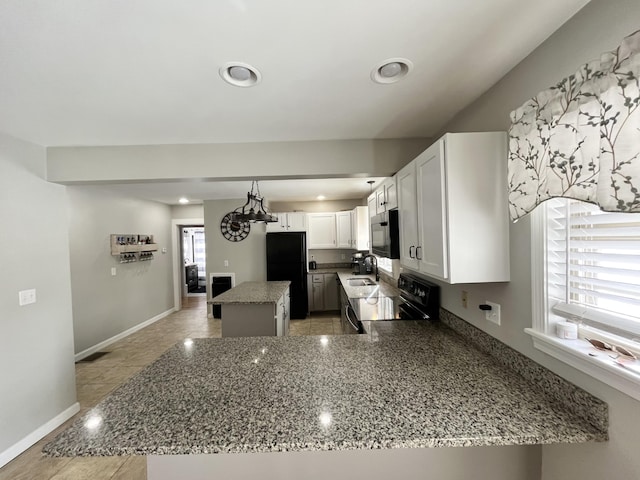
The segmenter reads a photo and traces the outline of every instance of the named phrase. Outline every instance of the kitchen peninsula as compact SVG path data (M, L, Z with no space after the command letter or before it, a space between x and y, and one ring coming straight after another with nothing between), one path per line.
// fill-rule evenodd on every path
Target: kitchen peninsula
M438 478L473 478L482 464L483 479L535 479L535 469L539 467L539 444L602 441L607 439L607 406L600 400L556 377L540 381L560 394L554 395L474 347L470 341L444 324L414 321L375 322L369 335L200 339L178 344L116 391L44 448L46 454L56 456L119 455L148 455L148 479L208 479L213 471L220 477L245 478L319 479L328 477L345 478L347 472L358 472L372 479L389 478L390 470L403 471L403 479L425 478L425 472L450 471Z
M216 305L222 305L222 337L267 336L284 336L288 334L290 313L290 281L267 281L265 282L245 282L213 298L209 303Z

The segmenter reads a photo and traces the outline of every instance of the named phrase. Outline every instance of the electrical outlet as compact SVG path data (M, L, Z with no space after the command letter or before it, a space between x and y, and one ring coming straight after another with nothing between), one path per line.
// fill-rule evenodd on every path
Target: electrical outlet
M229 262L228 260L224 260L224 266L227 267L229 266Z
M116 268L117 267L111 267L111 274L112 276L116 276L117 273Z
M491 306L491 310L487 310L485 313L487 320L498 325L502 324L501 323L501 309L500 304L494 303L485 300L485 304Z
M461 299L462 305L465 309L468 308L468 292L464 290L461 293Z
M36 290L34 289L30 289L28 290L24 290L19 292L19 305L22 306L30 304L36 303Z

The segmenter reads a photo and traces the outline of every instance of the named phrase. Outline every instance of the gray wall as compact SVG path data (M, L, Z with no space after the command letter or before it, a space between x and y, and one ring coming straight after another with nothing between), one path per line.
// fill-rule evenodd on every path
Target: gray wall
M76 353L86 350L164 312L173 308L173 283L171 259L171 208L163 204L126 197L102 187L67 187L70 217L69 226L69 238L73 307L73 321ZM152 234L159 248L152 261L120 264L117 256L110 256L110 235L119 233ZM111 267L116 267L116 276L111 275ZM162 248L168 249L166 254L161 253Z
M2 270L0 277L0 420L0 455L32 432L76 403L70 276L69 271L68 221L65 187L44 182L45 154L44 148L18 140L0 133L0 255ZM18 291L36 288L37 304L18 307Z
M351 210L357 206L366 205L366 201L363 203L362 199L348 199L346 200L307 201L289 202L274 202L270 203L269 208L275 212L287 212L298 211L310 213L317 212L335 212L347 210Z
M543 480L562 479L640 478L640 457L637 452L640 427L640 403L621 393L534 349L530 337L522 331L532 324L531 306L530 223L527 217L510 227L511 282L503 284L443 286L442 301L444 307L607 402L610 409L610 441L606 443L578 445L555 445L543 447ZM594 0L479 99L459 114L444 130L453 132L507 130L509 123L509 112L543 89L555 84L587 61L598 58L601 53L614 49L624 37L640 27L640 3L636 0ZM473 307L486 300L502 304L502 326L498 327L486 322L481 311ZM462 308L460 298L462 289L469 291L469 310Z
M195 219L204 217L204 208L203 204L195 204L193 205L174 205L170 207L171 215L171 219Z
M290 178L322 178L358 175L389 177L424 150L429 143L428 139L383 139L379 140L341 140L228 144L174 145L88 147L56 147L47 149L47 180L67 184L131 180L150 181L149 174L153 171L153 179L243 179Z
M250 233L247 238L239 242L230 242L223 237L220 230L220 223L225 214L246 203L246 199L204 201L204 208L207 267L207 284L211 272L234 272L236 276L236 285L246 281L266 281L266 226L262 223L252 224ZM229 261L229 267L224 266L225 259Z

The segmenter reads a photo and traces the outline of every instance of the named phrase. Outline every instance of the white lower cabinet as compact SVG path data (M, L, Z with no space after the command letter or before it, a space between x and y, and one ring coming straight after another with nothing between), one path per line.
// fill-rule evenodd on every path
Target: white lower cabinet
M396 175L400 224L401 266L450 283L504 282L510 280L509 257L509 232L507 202L506 167L507 144L505 132L447 134L426 150Z
M276 336L285 336L289 334L290 314L290 289L287 289L286 291L278 301L276 304L276 312L275 316L276 328Z

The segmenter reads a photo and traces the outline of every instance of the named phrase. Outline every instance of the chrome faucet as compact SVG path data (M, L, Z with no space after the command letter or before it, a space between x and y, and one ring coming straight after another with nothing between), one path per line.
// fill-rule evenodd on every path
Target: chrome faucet
M371 254L368 254L363 257L363 259L370 258L372 258L373 262L375 266L375 278L376 282L379 282L380 278L377 260L377 258L375 255Z

